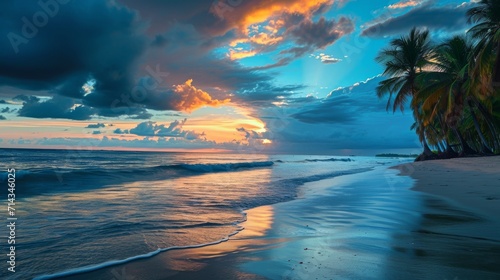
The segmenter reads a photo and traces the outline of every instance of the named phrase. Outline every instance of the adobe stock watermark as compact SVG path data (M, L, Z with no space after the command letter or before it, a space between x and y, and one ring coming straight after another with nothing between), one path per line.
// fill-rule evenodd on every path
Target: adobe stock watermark
M31 17L31 19L25 16L22 17L21 20L23 24L21 28L20 33L10 32L6 35L15 53L18 54L20 45L24 44L28 44L30 39L32 39L38 34L40 29L46 26L49 22L50 18L53 18L59 13L61 6L66 4L70 2L70 0L39 0L38 3L40 10L36 11Z
M15 273L16 265L16 223L17 219L16 214L16 198L15 194L16 180L16 170L13 168L9 168L7 171L7 188L8 194L7 203L7 207L6 209L8 214L7 223L6 227L7 227L9 233L7 237L7 242L9 246L7 257L8 257L7 262L8 266L7 270L10 272Z
M137 108L141 106L140 103L147 99L148 92L158 89L158 87L164 83L166 79L170 74L169 72L162 72L158 63L154 70L148 64L145 69L148 75L140 80L138 84L132 88L130 92L125 93L121 94L120 98L115 100L111 103L111 107L112 111L116 113L127 114L131 114L131 108Z

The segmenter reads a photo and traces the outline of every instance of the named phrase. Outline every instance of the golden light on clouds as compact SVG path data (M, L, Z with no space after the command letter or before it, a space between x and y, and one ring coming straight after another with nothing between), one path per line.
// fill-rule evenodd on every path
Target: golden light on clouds
M254 56L259 52L258 49L238 48L233 47L249 43L256 45L265 46L275 45L281 42L285 39L278 33L286 24L283 18L287 15L292 14L298 14L310 19L315 11L324 6L332 5L335 1L333 0L273 0L271 1L255 1L241 9L236 9L229 13L226 20L230 22L239 30L243 37L235 39L229 44L233 49L230 50L229 57L233 60Z
M257 114L248 108L241 107L235 104L228 104L218 109L211 109L212 113L201 117L191 116L183 127L185 130L192 130L198 133L204 132L207 140L218 143L231 142L235 140L245 142L245 134L237 130L242 128L248 131L253 131L257 133L262 133L266 132L266 124L256 116Z
M261 23L271 19L274 17L278 17L284 14L300 14L309 17L323 5L332 5L335 0L275 0L273 1L261 1L248 6L247 10L239 23L242 31L248 31L248 27L252 25Z
M175 95L174 99L171 101L174 108L179 111L191 112L201 107L206 106L212 106L216 107L227 103L230 101L229 99L221 100L212 99L209 93L197 88L192 85L193 80L189 79L183 84L179 85L175 85L173 88Z
M258 53L255 51L246 51L239 49L231 49L229 54L229 58L232 60L234 60L243 59L243 58L255 56Z

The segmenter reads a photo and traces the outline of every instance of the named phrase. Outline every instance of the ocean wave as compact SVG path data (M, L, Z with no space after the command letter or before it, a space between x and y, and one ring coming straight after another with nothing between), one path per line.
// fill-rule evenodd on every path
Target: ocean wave
M23 178L33 173L27 170L17 170L15 173L15 180ZM8 172L4 172L0 173L0 182L6 182L8 179Z
M123 169L109 169L97 167L86 169L75 169L55 168L43 170L16 170L16 180L20 180L26 182L33 181L42 182L46 181L61 182L70 179L79 180L83 178L87 179L93 176L101 177L105 176L109 176L114 178L119 177L124 177L134 175L134 179L139 179L141 175L151 178L151 173L167 176L173 176L177 175L182 176L191 174L223 172L231 172L246 169L270 167L275 163L271 161L257 161L255 162L217 163L201 164L179 164L155 166L151 167ZM6 171L0 174L0 182L6 182L8 174Z
M273 161L262 161L258 162L248 162L232 163L210 164L182 164L178 166L190 171L206 173L221 172L228 171L232 171L240 169L253 168L269 167L275 164Z

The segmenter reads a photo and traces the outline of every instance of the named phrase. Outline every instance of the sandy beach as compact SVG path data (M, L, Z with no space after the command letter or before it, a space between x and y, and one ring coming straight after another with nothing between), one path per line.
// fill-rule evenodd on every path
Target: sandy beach
M500 157L469 158L404 164L393 168L383 167L359 174L342 176L331 179L305 184L298 199L291 201L247 210L247 221L242 224L244 230L227 241L216 245L184 250L171 250L150 258L59 279L310 279L499 279L500 239L499 207L500 189Z

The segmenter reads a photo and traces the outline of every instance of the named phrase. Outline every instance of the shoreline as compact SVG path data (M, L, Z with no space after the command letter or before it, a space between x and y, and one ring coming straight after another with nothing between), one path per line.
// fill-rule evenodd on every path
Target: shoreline
M390 167L381 167L368 172L342 176L308 183L301 186L300 197L291 201L246 210L248 220L241 224L244 229L224 243L197 248L167 251L150 258L59 279L152 279L304 279L308 277L323 279L337 278L349 279L370 276L374 279L388 279L407 278L419 273L425 278L473 278L494 279L500 276L500 269L491 261L500 258L500 242L489 234L477 230L478 226L494 233L497 225L489 221L493 219L482 210L480 214L471 206L464 206L445 195L422 189L422 177L429 162L411 163ZM429 268L423 272L416 268L424 266ZM460 265L449 265L457 261ZM470 247L475 251L464 250Z
M267 205L263 205L241 211L243 219L236 224L236 229L227 236L217 240L202 244L198 244L182 246L174 246L166 248L160 248L156 250L139 255L130 257L125 259L111 260L101 263L79 267L54 273L35 276L33 280L56 279L78 279L82 275L85 280L88 274L94 275L94 272L103 270L107 271L110 270L114 276L116 273L114 267L121 266L127 266L135 262L146 261L160 254L170 253L175 254L180 253L184 256L189 255L194 250L197 254L201 254L207 256L213 254L205 253L200 253L205 251L210 252L213 246L218 246L222 248L235 248L235 244L225 245L230 239L233 243L241 243L239 239L249 239L264 235L263 230L260 225L255 225L264 222L263 217L268 216L269 209L274 205L282 203L286 203L298 198L281 202ZM326 176L326 179L317 179L317 181L308 181L298 188L298 197L304 185L312 184L319 182L331 180L341 176L354 175L370 171L372 168L358 168L344 171L337 171L323 175L316 175L311 177L319 176L320 177ZM226 253L230 253L232 251L225 249ZM252 217L249 221L248 214Z
M293 201L302 199L310 194L314 195L323 189L329 188L331 184L326 182L331 182L345 176L354 176L368 172L374 171L370 168L360 168L347 171L339 171L337 176L304 183L298 190L298 196L292 200L268 205L264 205L248 209L242 212L245 218L242 222L238 224L238 229L230 235L219 240L205 244L201 244L186 246L175 246L158 250L141 255L122 260L112 260L104 263L82 267L45 275L38 275L33 279L104 279L120 279L131 271L142 270L143 263L155 263L153 273L141 272L141 279L165 279L163 278L155 278L158 274L167 275L168 279L177 279L177 274L181 274L180 279L200 279L201 275L196 271L205 266L194 264L198 262L210 261L215 258L220 258L228 262L226 255L237 253L242 247L246 252L262 249L261 246L274 246L273 244L286 241L286 239L276 236L269 238L265 232L270 229L272 221L273 207L277 205L289 203ZM249 274L250 279L262 279L258 275ZM162 259L160 266L156 259ZM172 265L164 266L165 262L171 263ZM131 273L137 276L137 271ZM226 279L223 274L220 279ZM240 271L237 275L244 275Z

